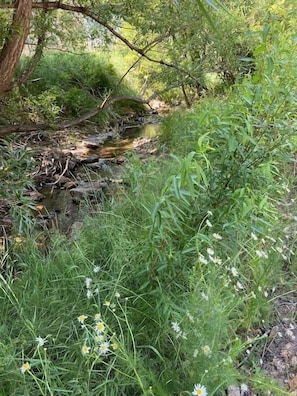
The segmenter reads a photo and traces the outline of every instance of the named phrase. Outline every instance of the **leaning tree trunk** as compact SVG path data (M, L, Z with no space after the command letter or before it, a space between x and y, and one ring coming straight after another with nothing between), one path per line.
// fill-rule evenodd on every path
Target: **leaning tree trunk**
M0 55L0 96L11 87L11 83L19 60L23 50L25 42L30 30L30 25L32 6L32 0L16 0L14 4L15 8L12 21L7 38L6 39Z

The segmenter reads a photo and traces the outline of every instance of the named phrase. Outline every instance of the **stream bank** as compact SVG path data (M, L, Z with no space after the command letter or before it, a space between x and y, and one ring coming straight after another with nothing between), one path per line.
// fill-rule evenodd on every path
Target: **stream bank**
M75 130L64 140L63 130L55 135L55 147L51 148L39 146L37 160L38 165L32 176L36 187L34 191L25 192L36 202L34 216L37 221L37 227L46 230L54 228L66 233L71 233L73 228L77 227L80 220L82 208L88 202L98 206L107 195L114 194L126 185L121 177L126 158L125 153L134 152L140 159L144 160L155 153L160 125L160 120L155 117L140 125L126 126L119 131L109 131L105 133L87 133L87 131Z

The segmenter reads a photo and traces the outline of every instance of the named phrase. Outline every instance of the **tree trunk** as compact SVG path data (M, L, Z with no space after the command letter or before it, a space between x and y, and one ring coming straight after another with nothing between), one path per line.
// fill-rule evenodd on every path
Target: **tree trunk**
M32 0L16 0L14 5L15 9L12 21L8 35L6 39L0 55L0 97L11 85L16 68L24 47L25 41L29 33L32 7Z

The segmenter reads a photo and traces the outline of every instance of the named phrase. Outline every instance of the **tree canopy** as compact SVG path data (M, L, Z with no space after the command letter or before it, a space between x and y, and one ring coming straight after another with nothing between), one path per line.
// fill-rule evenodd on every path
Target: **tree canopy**
M18 0L14 1L1 1L0 6L0 17L4 27L0 32L0 42L2 46L0 57L0 97L17 86L21 85L29 79L40 59L45 48L53 46L74 51L85 48L90 44L112 49L116 45L132 52L131 64L118 85L130 71L137 68L146 86L151 87L146 95L146 88L135 97L136 101L148 102L159 94L177 88L182 90L186 104L190 106L192 97L199 96L203 90L207 89L206 76L214 72L223 80L233 84L239 74L244 72L243 59L248 60L252 50L252 40L243 18L233 8L232 16L219 1L193 0L184 3L174 0L166 2L155 0L144 5L140 0L122 1L37 1ZM36 49L22 74L17 72L19 61L28 43ZM118 100L111 95L102 103L98 104L97 109L85 115L88 117L99 111L109 103L113 103ZM231 1L229 6L233 6L236 2ZM223 34L228 29L229 35Z

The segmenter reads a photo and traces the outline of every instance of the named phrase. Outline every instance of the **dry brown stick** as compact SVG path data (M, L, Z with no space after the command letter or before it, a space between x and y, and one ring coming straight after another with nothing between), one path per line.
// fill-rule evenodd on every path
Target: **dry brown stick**
M52 184L54 185L60 182L61 179L68 169L69 163L69 158L67 158L64 170L63 171L59 176L58 179Z

